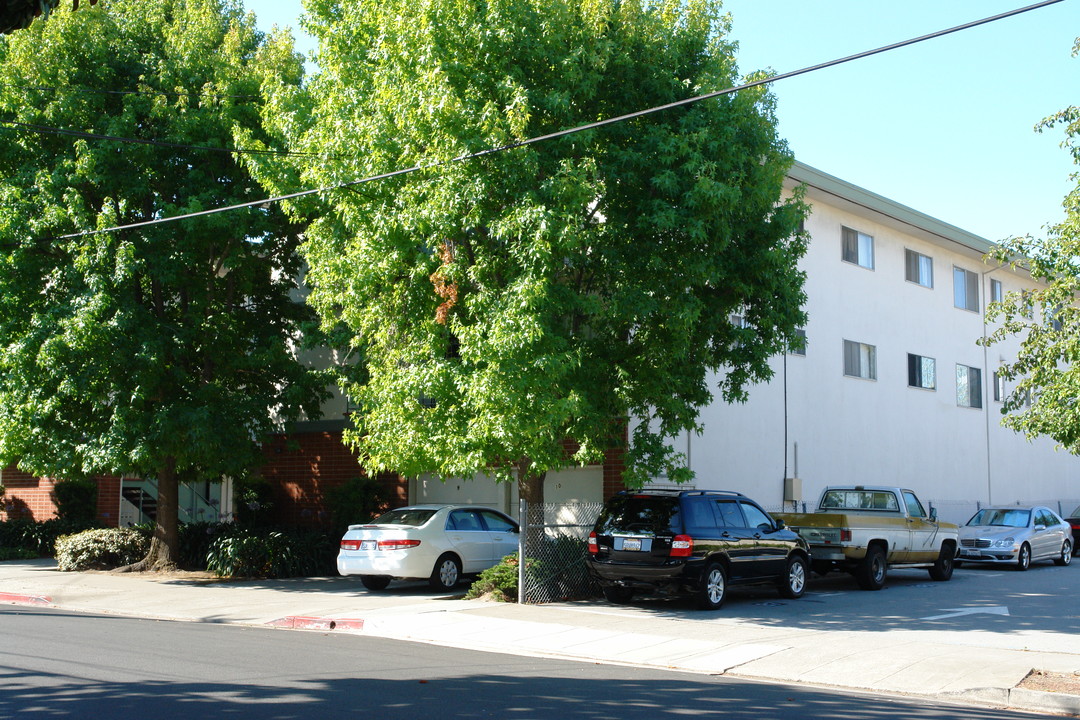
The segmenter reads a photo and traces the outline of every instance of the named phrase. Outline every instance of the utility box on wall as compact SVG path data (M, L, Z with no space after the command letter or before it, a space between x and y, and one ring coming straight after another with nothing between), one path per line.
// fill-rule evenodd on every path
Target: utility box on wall
M801 478L796 477L784 478L784 502L799 502L802 498L802 485Z

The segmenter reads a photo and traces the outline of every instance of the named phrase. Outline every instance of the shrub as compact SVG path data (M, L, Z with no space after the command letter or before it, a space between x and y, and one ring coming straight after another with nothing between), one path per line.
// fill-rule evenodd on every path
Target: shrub
M266 526L271 522L273 510L273 489L268 481L260 476L245 478L238 478L234 485L234 503L236 524L245 527L261 527Z
M145 557L149 547L149 541L144 533L128 528L106 528L85 531L72 535L61 536L56 542L56 557L58 568L62 571L78 571L92 569L104 570L124 566L138 561Z
M94 525L97 515L97 506L98 486L96 481L88 479L74 479L57 482L54 486L52 494L56 506L59 519L81 524L87 527Z
M500 563L481 572L477 579L471 586L465 596L466 600L487 597L500 602L516 602L518 595L518 575L519 571L518 554L514 553L503 557ZM532 562L527 560L526 570L530 569Z
M207 556L207 569L222 577L249 577L276 578L327 575L333 572L337 546L336 541L324 532L316 530L291 529L287 530L232 528L211 541Z
M59 537L80 532L95 527L96 523L89 523L67 519L57 518L39 522L21 518L0 522L0 548L14 549L18 548L33 553L33 557L52 557L55 553L55 543Z
M22 548L14 548L0 547L0 561L15 560L22 560L35 559L40 556L33 551Z
M179 556L176 562L183 568L195 570L206 570L210 548L214 541L224 535L235 531L235 526L227 523L205 522L181 523L179 527Z
M345 533L350 524L369 522L385 505L382 486L376 479L368 477L357 477L349 480L344 484L326 492L326 504L332 508L332 532L339 537Z

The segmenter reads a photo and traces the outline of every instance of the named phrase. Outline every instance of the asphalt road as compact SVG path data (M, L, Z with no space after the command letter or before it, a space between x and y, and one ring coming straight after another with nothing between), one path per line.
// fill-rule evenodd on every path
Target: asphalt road
M193 717L268 720L366 718L374 720L483 718L652 720L693 716L757 720L770 719L997 719L1018 718L1016 712L927 703L901 698L748 682L696 674L501 655L345 634L300 632L200 623L187 623L80 614L55 609L0 608L0 718L106 718L110 720L186 720ZM903 590L878 594L886 601ZM668 605L663 612L684 612Z
M821 630L884 631L890 630L971 632L991 631L1006 637L1022 634L1049 633L1077 638L1070 646L1080 643L1080 557L1069 566L1060 567L1050 563L1038 563L1025 572L1017 572L1009 568L965 566L955 571L950 581L932 582L925 570L891 570L883 590L862 592L850 576L839 572L811 578L806 594L798 600L784 600L769 586L734 588L716 617L737 617L744 621L767 626ZM602 602L595 603L597 608L671 616L686 620L708 621L713 614L696 610L691 600L680 598L635 598L629 605L617 606Z

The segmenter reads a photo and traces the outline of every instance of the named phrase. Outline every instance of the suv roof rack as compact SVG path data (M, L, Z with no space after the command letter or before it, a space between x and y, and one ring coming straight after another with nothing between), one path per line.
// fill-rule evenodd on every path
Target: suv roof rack
M644 488L636 490L627 489L620 491L620 494L645 494L675 496L697 496L716 495L746 497L743 493L737 491L717 490L680 490L669 488Z

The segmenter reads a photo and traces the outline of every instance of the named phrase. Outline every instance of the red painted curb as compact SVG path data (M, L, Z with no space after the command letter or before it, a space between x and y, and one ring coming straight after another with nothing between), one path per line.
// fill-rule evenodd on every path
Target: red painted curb
M0 592L0 603L27 605L51 605L52 601L50 597L10 593L6 593Z
M267 625L274 627L297 629L328 630L362 630L364 623L363 619L357 619L341 618L337 619L301 616L286 616L286 617L271 621Z

